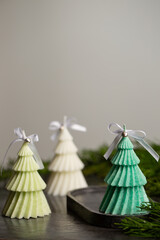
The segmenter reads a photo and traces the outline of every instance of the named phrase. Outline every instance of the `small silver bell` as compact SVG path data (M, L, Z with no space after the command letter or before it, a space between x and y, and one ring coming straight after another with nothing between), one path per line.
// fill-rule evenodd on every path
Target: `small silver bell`
M122 134L123 137L127 137L128 135L128 133L124 131Z
M32 141L28 138L26 138L25 141L30 143Z
M60 129L63 130L64 130L64 125L62 125Z

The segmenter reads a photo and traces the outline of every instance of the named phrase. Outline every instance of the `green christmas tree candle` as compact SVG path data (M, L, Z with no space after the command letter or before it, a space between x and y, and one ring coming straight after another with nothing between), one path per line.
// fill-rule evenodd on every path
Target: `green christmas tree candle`
M112 159L111 162L113 165L110 171L106 177L104 181L108 184L107 189L99 208L100 212L107 214L120 215L129 215L146 214L145 210L141 211L139 207L144 203L149 202L148 198L144 189L144 186L147 182L145 177L140 169L138 165L140 161L133 149L133 146L131 142L125 129L123 129L117 133L120 134L116 137L118 138L114 141L107 153L107 159L117 141L121 138L121 139L118 145L118 149L115 155ZM144 142L151 151L151 147L142 139L142 145ZM136 136L137 133L132 133L134 137L141 138ZM153 149L153 156L155 153ZM160 157L156 155L157 159Z
M10 192L8 199L4 207L2 214L8 217L13 218L19 218L17 219L26 218L26 219L33 218L42 217L51 213L50 209L45 196L42 190L44 190L46 186L45 182L42 179L37 171L39 168L39 166L35 160L33 155L34 155L30 147L28 142L24 142L18 154L18 158L13 167L14 172L9 181L6 187Z

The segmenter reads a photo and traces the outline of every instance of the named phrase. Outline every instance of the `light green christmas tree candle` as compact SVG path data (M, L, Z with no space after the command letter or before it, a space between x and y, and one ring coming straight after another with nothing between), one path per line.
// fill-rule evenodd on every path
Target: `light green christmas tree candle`
M108 175L106 176L105 181L108 185L106 192L100 206L99 210L102 212L107 214L124 215L143 214L147 212L141 210L137 207L140 207L143 202L147 202L149 201L143 186L147 183L146 179L142 172L138 166L140 161L133 149L133 145L127 136L123 136L118 146L118 150L117 152L111 161L113 165Z
M39 165L36 162L33 156L33 153L28 145L28 142L24 142L18 154L18 158L13 167L14 172L8 183L6 187L10 192L8 199L4 207L3 211L3 215L7 216L11 218L19 218L17 219L26 218L26 219L33 218L42 217L51 213L50 209L44 194L42 190L44 190L46 186L45 182L42 179L37 171L39 169Z

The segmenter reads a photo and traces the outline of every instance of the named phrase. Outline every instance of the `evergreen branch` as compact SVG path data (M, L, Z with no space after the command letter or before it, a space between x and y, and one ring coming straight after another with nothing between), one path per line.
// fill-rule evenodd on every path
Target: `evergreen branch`
M150 201L150 202L146 204L141 204L143 205L139 208L142 210L146 210L150 213L148 219L135 217L127 217L122 220L121 223L116 223L125 233L130 235L133 236L146 237L150 237L159 238L160 236L160 203Z

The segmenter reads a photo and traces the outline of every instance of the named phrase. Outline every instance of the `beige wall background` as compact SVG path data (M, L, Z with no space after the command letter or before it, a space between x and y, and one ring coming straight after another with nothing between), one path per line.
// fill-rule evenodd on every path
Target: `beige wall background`
M77 117L79 123L86 126L88 130L86 134L72 131L76 145L80 148L95 148L105 142L110 144L114 136L107 131L107 124L113 121L121 124L125 123L129 129L141 129L146 131L148 139L160 142L160 122L159 103L160 69L160 1L156 0L0 0L0 117L0 154L2 158L9 143L14 137L13 128L20 126L26 130L27 134L38 133L40 140L37 147L42 157L46 159L53 155L53 144L50 140L51 131L47 130L50 120L62 120L64 114ZM8 156L15 157L19 144L13 147Z

